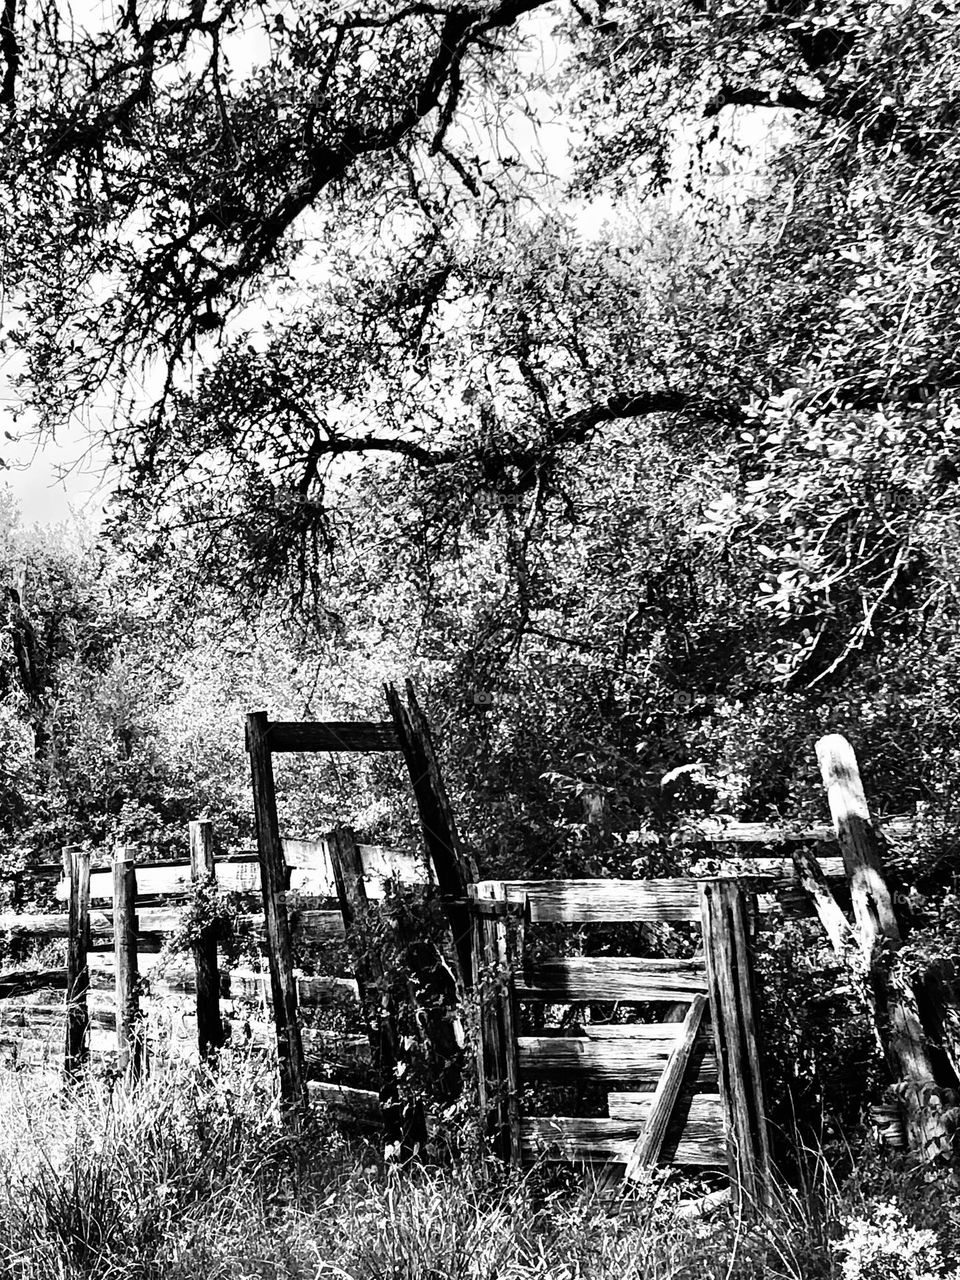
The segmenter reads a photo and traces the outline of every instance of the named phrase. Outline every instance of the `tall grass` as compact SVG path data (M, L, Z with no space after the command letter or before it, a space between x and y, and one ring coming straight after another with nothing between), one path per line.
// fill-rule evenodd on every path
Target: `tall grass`
M903 1198L904 1183L866 1172L845 1190L836 1187L824 1162L812 1156L801 1188L782 1191L776 1211L758 1226L738 1222L730 1212L687 1222L675 1213L679 1188L658 1176L612 1207L581 1177L563 1186L535 1171L521 1176L478 1162L399 1170L384 1166L374 1150L349 1144L322 1121L293 1139L282 1128L271 1086L254 1066L241 1064L215 1078L186 1072L147 1081L135 1094L95 1079L74 1090L14 1073L0 1074L0 1276L29 1280L131 1279L200 1280L271 1278L350 1280L748 1280L818 1280L943 1280L952 1265L946 1240L958 1216L950 1195L934 1203L916 1191L912 1207Z

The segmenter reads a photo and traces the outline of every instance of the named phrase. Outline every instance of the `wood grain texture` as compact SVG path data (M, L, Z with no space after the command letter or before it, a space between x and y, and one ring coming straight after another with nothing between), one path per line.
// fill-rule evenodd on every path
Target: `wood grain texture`
M626 1179L636 1179L642 1170L650 1168L658 1163L670 1120L673 1114L701 1025L707 1001L705 995L697 995L693 999L663 1073L654 1091L648 1116L642 1135L638 1138L627 1164L624 1175Z
M609 1116L614 1119L633 1122L639 1126L645 1125L649 1118L654 1098L655 1090L640 1091L616 1090L607 1093L607 1107ZM718 1136L723 1134L723 1111L719 1093L702 1091L689 1094L681 1093L681 1108L685 1116L698 1122L715 1126Z
M517 998L557 1003L600 1001L672 1001L689 999L706 991L706 971L702 960L656 960L631 957L553 957L526 966L515 974Z
M207 926L191 946L195 969L195 985L198 1049L201 1058L205 1058L224 1045L225 1037L220 1008L220 978L215 927ZM189 832L191 878L194 885L215 885L217 879L213 843L213 824L206 820L190 821Z
M543 1157L574 1161L613 1161L626 1164L634 1148L637 1134L637 1121L606 1118L560 1117L541 1118L529 1117L520 1121L524 1160L531 1161ZM727 1162L722 1130L713 1119L695 1119L691 1114L675 1147L671 1152L672 1164L705 1168L723 1168Z
M89 987L89 972L87 957L91 942L90 931L90 853L77 846L68 846L63 849L64 868L69 885L68 908L68 933L66 967L67 1016L66 1021L65 1070L68 1076L74 1076L80 1072L89 1057L88 1035L89 1021L87 994Z
M379 1127L381 1122L379 1094L375 1091L318 1081L309 1081L308 1086L311 1102L327 1108L335 1115L340 1118L363 1124L367 1127Z
M293 722L273 721L267 725L267 747L272 752L369 752L394 751L400 749L393 722Z
M276 796L269 738L269 722L265 712L248 714L246 721L246 744L250 759L254 809L261 877L261 886L271 982L273 1016L276 1028L279 1076L282 1105L294 1124L307 1103L305 1066L297 1010L297 996L293 962L291 931L285 899L286 870L278 827Z
M954 1141L942 1115L951 1079L938 1080L913 986L891 980L891 964L903 941L883 869L879 845L873 827L853 747L841 735L830 735L817 742L817 756L849 882L862 962L867 971L869 996L877 1032L894 1079L900 1081L910 1146L921 1161L942 1164L957 1162Z
M144 1070L144 1041L139 998L138 945L138 924L136 912L137 885L134 859L136 851L131 847L117 849L114 871L114 958L117 1046L121 1068L132 1082L139 1080Z
M582 1078L619 1081L636 1080L646 1087L654 1088L662 1075L676 1042L679 1025L674 1023L632 1027L632 1035L596 1035L600 1028L590 1028L590 1034L582 1036L518 1036L519 1063L522 1079L542 1079L565 1082ZM716 1082L716 1060L712 1049L706 1048L701 1061L691 1069L692 1080L701 1085Z
M756 1038L750 955L747 940L748 906L743 888L735 881L714 881L701 884L701 897L704 946L720 1095L723 1108L729 1170L737 1209L744 1214L764 1213L771 1197L770 1160L762 1082Z
M584 924L695 921L699 920L699 900L696 880L672 878L634 881L624 880L597 880L505 881L505 895L508 902L522 907L525 897L529 904L529 918L532 923L571 923Z
M818 843L833 844L836 838L833 826L821 823L801 825L740 822L721 817L701 821L685 822L678 828L665 835L651 831L635 832L635 842L646 847L665 844L669 847L707 845L721 849L732 846L754 846L759 848L800 843L811 844ZM915 819L907 815L887 817L880 825L884 835L892 839L911 838L915 829Z

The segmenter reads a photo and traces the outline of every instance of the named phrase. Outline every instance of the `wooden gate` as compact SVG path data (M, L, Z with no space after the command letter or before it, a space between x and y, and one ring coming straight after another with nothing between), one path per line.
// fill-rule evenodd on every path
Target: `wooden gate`
M585 880L525 882L482 881L472 888L481 1026L479 1064L482 1102L498 1153L516 1164L543 1156L587 1162L616 1162L630 1176L661 1161L702 1168L727 1168L736 1194L744 1205L763 1206L769 1194L769 1157L752 994L747 925L755 900L736 879L635 881ZM661 922L691 925L702 934L702 944L691 959L651 959L638 956L563 955L557 929L551 930L556 954L540 955L535 926L655 925ZM598 1117L527 1115L522 1098L527 1084L591 1084L606 1089L606 1114ZM535 1027L545 1006L592 1006L615 1004L616 1018L597 1023L583 1016L561 1028ZM651 1005L670 1004L673 1021L650 1021Z

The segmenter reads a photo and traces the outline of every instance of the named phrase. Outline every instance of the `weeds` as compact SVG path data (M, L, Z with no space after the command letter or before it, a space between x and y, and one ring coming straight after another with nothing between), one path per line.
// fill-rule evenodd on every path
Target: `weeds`
M844 1188L835 1183L820 1153L809 1152L796 1187L782 1188L773 1214L749 1225L728 1212L688 1222L675 1213L681 1188L673 1178L653 1177L613 1211L584 1177L563 1183L536 1169L521 1176L475 1160L402 1170L385 1165L373 1149L350 1144L320 1120L292 1140L283 1130L270 1082L252 1065L240 1060L214 1077L195 1072L149 1080L134 1095L109 1082L92 1080L73 1091L11 1072L0 1077L0 1277L19 1280L363 1280L776 1280L957 1280L952 1241L960 1215L955 1197L883 1172L879 1160L867 1160Z

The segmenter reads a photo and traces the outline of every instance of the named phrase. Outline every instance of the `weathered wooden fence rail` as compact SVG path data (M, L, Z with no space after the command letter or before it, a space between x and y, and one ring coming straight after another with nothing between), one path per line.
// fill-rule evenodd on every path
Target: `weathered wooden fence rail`
M63 867L51 864L29 868L25 874L47 884L56 879L55 896L66 900L67 912L0 915L0 930L17 940L67 940L65 967L12 970L0 976L0 1054L19 1065L56 1065L61 1059L71 1075L98 1059L137 1078L150 1056L155 1064L169 1057L202 1055L224 1043L232 1019L234 1040L266 1052L275 1049L274 1011L266 958L269 937L265 915L255 907L261 888L257 855L248 853L215 859L211 823L191 823L189 858L137 866L134 849L120 849L110 864L72 847L64 851ZM285 871L280 893L287 905L291 933L298 946L323 948L324 957L338 972L293 976L298 1024L303 1014L335 1009L350 1010L361 1027L358 984L345 944L347 933L335 866L339 835L319 840L283 840ZM366 1120L378 1115L380 1103L369 1036L304 1025L301 1035L310 1093ZM240 896L237 924L248 932L264 957L261 967L221 972L213 934L206 932L184 953L158 969L159 953L183 921L192 886L207 877ZM367 900L382 900L387 879L406 886L426 887L430 877L423 859L413 851L356 844L356 872Z

